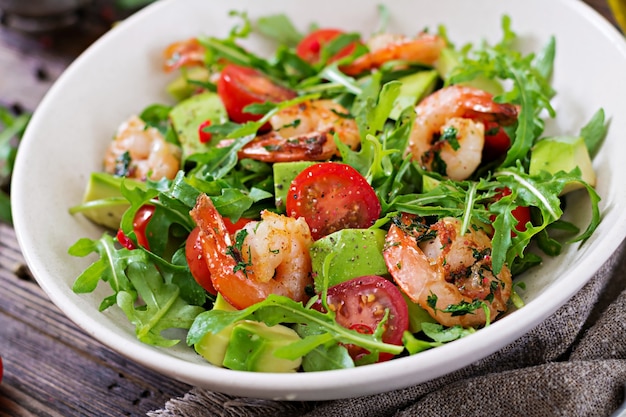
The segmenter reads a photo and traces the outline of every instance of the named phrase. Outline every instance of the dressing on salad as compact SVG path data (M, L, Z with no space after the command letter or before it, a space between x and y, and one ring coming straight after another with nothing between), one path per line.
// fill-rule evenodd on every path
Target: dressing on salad
M523 283L513 279L541 262L541 256L558 256L563 244L586 241L600 221L592 160L607 130L601 108L576 136L544 137L544 118L557 116L549 101L555 93L549 85L556 49L555 38L536 54L523 55L512 48L516 36L506 15L502 20L503 37L499 43L454 47L442 26L437 33L424 31L413 37L382 30L364 41L362 35L331 28L316 28L302 36L284 15L268 16L252 23L245 14L232 13L244 22L223 39L205 36L175 42L164 49L164 71L179 74L167 88L177 104L152 104L120 125L104 157L104 172L92 173L83 202L71 209L110 229L97 240L82 238L68 250L72 256L99 256L75 281L75 293L92 292L102 280L114 291L101 302L100 311L117 305L135 327L139 341L166 348L180 342L180 329L186 332L186 343L212 364L232 369L265 372L318 371L353 367L417 353L471 334L522 305ZM592 218L584 230L562 219L566 193L576 190L590 194ZM278 42L275 55L267 59L241 47L239 41L250 36L271 36Z

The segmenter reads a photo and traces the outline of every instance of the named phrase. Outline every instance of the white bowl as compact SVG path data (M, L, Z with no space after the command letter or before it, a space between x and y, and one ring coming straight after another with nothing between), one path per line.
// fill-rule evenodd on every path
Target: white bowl
M626 118L622 117L626 104L626 42L612 26L584 3L570 0L437 0L397 0L386 3L390 13L389 31L414 34L424 28L445 24L451 39L458 44L483 40L498 41L501 37L500 16L508 13L526 51L538 51L553 34L558 41L553 83L558 93L554 101L559 117L547 125L547 133L575 134L599 107L603 107L612 124L602 150L595 159L603 220L596 232L582 247L569 246L563 255L546 263L524 277L526 306L473 335L418 355L348 370L283 375L232 371L211 366L183 344L165 350L140 343L124 315L116 307L100 313L97 305L108 291L103 285L94 294L76 295L70 290L74 280L93 259L70 258L66 250L80 237L98 238L103 231L80 216L68 215L68 208L80 202L90 172L100 169L103 152L119 122L150 104L169 101L163 89L171 77L161 72L161 52L168 43L201 34L225 36L235 21L227 17L230 10L247 10L251 18L285 12L303 30L311 23L363 32L366 36L378 26L378 0L318 0L311 2L280 0L213 0L164 0L149 7L119 24L78 58L50 90L33 117L20 147L12 187L13 213L17 237L32 272L51 300L85 331L114 350L143 365L187 383L230 394L278 399L319 400L364 395L405 387L435 378L463 367L505 346L551 315L590 279L626 235L626 189L621 182L626 176ZM584 226L589 218L589 201L582 192L569 200L573 220ZM262 42L251 41L248 46L257 51L268 50Z

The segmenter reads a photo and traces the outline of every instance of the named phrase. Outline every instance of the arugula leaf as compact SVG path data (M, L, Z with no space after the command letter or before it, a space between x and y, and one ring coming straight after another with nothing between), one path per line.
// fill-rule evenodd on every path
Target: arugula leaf
M165 105L159 104L154 104L147 107L143 110L139 116L147 125L155 128L160 131L162 135L167 135L168 129L171 129L171 124L169 121L169 114L172 108L173 107Z
M464 328L458 325L446 328L439 324L426 322L422 324L422 329L423 333L434 341L440 343L447 343L461 338L476 332L475 328Z
M501 184L512 190L511 195L505 196L490 206L490 211L496 214L496 218L493 223L494 235L492 242L493 248L493 270L497 274L505 263L510 265L516 257L523 257L525 249L533 237L543 231L551 224L560 219L563 213L559 196L566 185L572 183L582 183L590 196L592 217L589 224L583 233L568 242L585 241L597 227L600 221L599 202L600 198L595 190L580 179L580 172L578 168L570 173L560 172L553 175L543 171L540 175L531 177L519 167L496 171L494 175ZM511 232L514 228L515 220L509 212L519 205L537 207L541 214L540 224L536 225L527 224L526 231L515 231L515 236L511 238Z
M302 367L305 372L321 371L339 369L353 368L355 365L347 350L344 346L337 344L333 344L328 347L322 344L321 344L304 356L302 360Z
M12 218L10 198L8 194L1 190L0 191L0 221L5 222L11 224L12 222Z
M424 322L422 325L422 331L430 340L424 340L416 338L414 335L407 331L403 335L403 343L407 351L412 355L429 349L434 348L469 335L475 333L477 329L471 328L464 328L458 325L447 328L437 323Z
M513 166L519 161L525 161L529 151L535 141L544 130L543 111L547 112L551 117L555 117L555 112L550 103L554 93L547 79L551 72L554 56L554 39L550 40L543 53L538 59L532 54L525 56L510 46L517 36L511 29L511 22L509 16L504 16L502 20L503 38L498 44L492 46L485 44L480 49L469 49L461 58L461 62L454 70L448 82L454 84L472 80L478 77L485 77L491 79L511 80L513 84L511 90L493 99L494 101L519 104L520 109L515 130L506 129L512 139L512 144L501 167Z
M155 266L142 263L131 263L128 267L128 277L141 300L144 304L136 305L136 296L134 292L120 291L117 295L117 302L128 318L136 327L136 333L138 340L151 345L169 347L176 344L181 340L164 338L161 334L163 331L174 328L187 329L191 326L195 317L205 310L201 307L190 305L180 297L180 289L176 285L164 283L162 278Z
M603 109L599 109L592 117L588 123L580 130L580 135L583 139L592 159L596 155L605 137L609 127L605 121L605 114Z
M371 352L389 352L397 355L402 352L403 348L399 346L387 344L381 341L379 336L362 334L344 327L335 322L332 313L322 313L305 307L301 304L287 297L271 294L266 299L243 310L235 311L211 310L203 313L198 316L189 330L186 343L191 346L200 341L207 332L217 333L227 326L241 320L253 320L263 322L269 326L281 323L299 324L309 326L313 334L320 334L327 333L332 336L334 343L353 344L360 346ZM328 342L327 338L319 337L304 338L305 342L297 342L299 353L307 353Z
M256 23L257 30L264 35L275 40L280 44L291 47L295 47L301 40L303 36L295 27L289 18L283 14L278 14L259 18Z
M3 129L0 132L0 188L0 217L0 221L12 224L12 219L10 201L10 197L8 193L8 187L17 154L18 144L30 120L31 115L28 113L22 114L18 116L14 116L10 110L4 107L0 106L0 125ZM15 138L16 142L12 142ZM7 191L5 193L5 186Z
M84 257L94 252L99 254L99 259L93 263L78 276L71 289L76 293L86 293L93 292L100 280L107 282L115 293L111 296L105 298L99 308L101 312L114 304L117 294L121 291L132 292L133 288L129 279L126 274L126 269L131 263L138 262L146 263L146 254L141 250L116 249L113 238L109 234L105 234L98 240L93 240L86 238L81 238L67 250L71 256Z

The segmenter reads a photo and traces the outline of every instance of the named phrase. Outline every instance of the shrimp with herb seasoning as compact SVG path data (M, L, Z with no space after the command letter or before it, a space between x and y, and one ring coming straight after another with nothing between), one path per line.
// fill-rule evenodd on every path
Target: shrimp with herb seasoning
M505 265L498 274L493 271L491 261L491 240L483 230L471 227L465 231L461 230L461 223L459 219L447 217L429 226L404 215L401 221L394 224L389 229L383 254L388 268L394 280L410 299L421 306L436 320L444 326L478 327L486 324L493 320L501 313L506 311L512 287L511 273Z
M438 90L427 97L416 106L416 117L406 153L430 171L434 171L454 180L463 180L468 178L482 162L482 153L485 141L485 121L496 121L503 125L515 124L518 112L517 106L510 104L494 102L490 93L471 87L455 85Z
M114 175L138 179L143 181L147 179L158 180L164 178L173 179L181 167L181 149L177 146L167 142L161 133L155 127L150 127L137 116L132 116L119 127L113 140L105 152L104 163L104 171Z
M248 223L243 229L236 233L233 241L220 215L208 196L201 194L191 214L199 227L204 254L214 287L219 291L230 304L241 309L262 301L271 293L286 296L297 301L304 301L309 298L306 291L313 283L311 272L311 261L309 250L313 242L308 225L303 218L297 219L266 211L261 212L261 220Z
M259 136L241 150L239 154L240 158L249 158L267 162L310 161L319 161L328 160L339 153L334 139L335 133L340 141L355 151L360 146L360 134L356 123L349 115L349 111L339 104L331 100L309 100L281 110L271 117L270 121L273 131Z
M352 63L339 67L344 73L354 76L368 70L376 69L389 62L396 61L404 61L410 63L416 63L430 65L434 64L439 58L441 51L446 45L445 41L441 36L425 33L420 33L414 38L396 34L382 33L374 36L366 43L370 51L357 58Z

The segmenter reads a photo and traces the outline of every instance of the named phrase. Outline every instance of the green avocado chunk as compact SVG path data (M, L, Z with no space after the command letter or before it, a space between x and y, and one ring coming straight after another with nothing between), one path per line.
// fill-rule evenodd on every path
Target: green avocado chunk
M127 187L132 188L138 187L145 188L144 182L122 177L117 177L107 173L99 172L93 172L90 176L83 198L83 203L79 206L74 207L69 211L73 214L79 212L95 223L114 230L119 228L122 216L131 204L121 195L121 186L123 181Z
M226 327L216 334L208 333L198 342L194 346L194 350L210 363L217 366L222 366L223 362L229 343L232 331L235 325L234 324ZM231 311L236 311L236 308L229 304L220 293L218 293L213 308L214 310Z
M290 359L282 358L275 355L277 349L284 347L301 340L297 333L292 329L283 325L268 326L261 322L243 321L235 324L230 337L230 342L226 351L223 363L224 367L235 370L262 372L276 372L280 373L295 372L300 366L303 358Z
M314 164L316 162L304 161L297 161L295 162L278 162L273 164L273 172L275 188L275 199L276 207L279 212L284 212L286 207L286 202L287 194L291 185L291 183L296 176L305 169Z
M357 277L369 275L388 275L388 270L382 254L386 233L383 229L344 229L326 236L314 242L310 250L314 280L315 290L321 292L324 285L324 278L327 273L329 287Z
M172 108L169 115L171 122L180 142L183 153L183 161L188 157L195 153L206 152L211 144L200 142L198 131L201 124L208 120L213 124L224 124L227 120L227 114L220 98L216 93L210 92L205 92L189 97Z
M531 151L529 170L529 175L538 175L542 170L554 174L560 171L570 172L577 167L581 170L581 179L590 185L595 187L596 179L596 175L592 165L592 161L585 143L584 138L573 136L559 136L546 138L541 140L535 144ZM563 194L584 187L579 183L567 184L561 194Z
M195 351L213 365L226 367L230 369L263 372L294 372L300 367L302 358L292 359L279 358L273 354L277 349L300 340L298 334L290 328L280 324L270 327L260 322L242 320L226 327L216 334L208 333L194 346ZM213 309L224 311L236 311L236 308L231 305L218 293Z
M422 323L437 323L437 321L431 317L429 313L419 305L411 300L404 292L402 294L406 302L408 308L409 320L409 331L412 333L419 333L422 329Z
M419 101L431 93L432 93L439 78L438 72L434 70L420 71L398 79L401 83L400 92L393 105L393 108L389 116L391 119L396 120L400 117L401 112L408 107L413 107Z
M173 81L166 87L167 92L177 101L181 101L191 96L198 89L198 85L194 84L193 81L201 82L207 82L209 78L209 72L207 68L203 67L192 67L184 71Z

